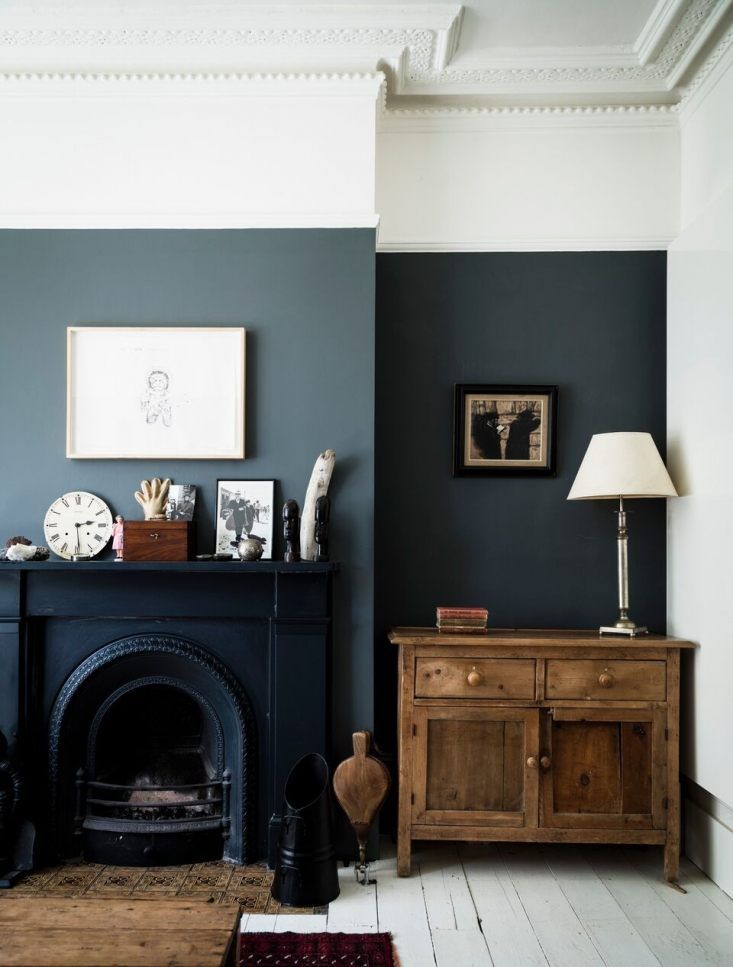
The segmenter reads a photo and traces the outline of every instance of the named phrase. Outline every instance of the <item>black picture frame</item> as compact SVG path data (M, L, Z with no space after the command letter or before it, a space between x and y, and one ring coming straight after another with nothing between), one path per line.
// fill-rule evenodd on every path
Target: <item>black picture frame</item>
M554 476L556 472L558 389L556 385L493 384L463 383L454 386L453 477L487 476ZM520 417L521 425L512 433L518 414L530 413L530 417ZM484 427L480 417L485 414L486 420Z
M275 479L218 478L216 485L215 553L231 553L232 559L238 559L236 544L244 532L264 538L263 560L273 559L273 549L275 512L274 497ZM233 531L229 524L227 509L224 504L225 496L228 505L230 495L240 493L244 501L259 503L258 512L251 517L242 510L241 518L233 522L237 525Z

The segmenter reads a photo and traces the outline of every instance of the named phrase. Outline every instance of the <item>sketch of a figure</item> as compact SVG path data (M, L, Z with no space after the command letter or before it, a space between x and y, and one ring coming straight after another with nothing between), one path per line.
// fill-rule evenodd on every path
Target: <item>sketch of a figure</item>
M161 370L152 370L147 377L147 387L141 398L141 407L147 423L152 425L160 420L165 427L170 427L172 423L172 408L168 393L170 379L168 374Z

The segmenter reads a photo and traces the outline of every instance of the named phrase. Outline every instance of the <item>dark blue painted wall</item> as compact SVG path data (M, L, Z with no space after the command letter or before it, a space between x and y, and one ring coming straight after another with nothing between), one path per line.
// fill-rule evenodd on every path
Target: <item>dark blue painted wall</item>
M433 625L436 604L481 605L490 609L492 626L594 627L614 619L616 606L615 520L610 502L566 502L567 495L592 433L623 430L650 430L664 456L666 424L666 254L651 253L381 254L377 258L376 512L375 516L377 725L380 745L394 749L394 654L384 637L391 624ZM451 478L453 384L459 382L559 385L558 470L554 478ZM665 501L634 501L629 508L632 616L657 631L665 630Z
M196 484L199 548L212 550L216 477L276 478L276 506L290 496L301 502L318 452L332 446L338 455L333 484L332 556L345 564L337 580L336 717L337 751L349 749L351 728L369 726L372 716L372 575L374 355L374 232L370 230L253 230L243 231L0 231L0 373L4 415L0 423L0 449L3 465L0 499L0 537L21 533L41 542L43 516L54 497L76 488L99 493L115 511L134 519L142 515L132 496L142 478L157 475ZM83 325L242 325L247 328L246 459L242 461L69 461L65 456L66 326ZM282 541L276 538L276 556L282 556Z

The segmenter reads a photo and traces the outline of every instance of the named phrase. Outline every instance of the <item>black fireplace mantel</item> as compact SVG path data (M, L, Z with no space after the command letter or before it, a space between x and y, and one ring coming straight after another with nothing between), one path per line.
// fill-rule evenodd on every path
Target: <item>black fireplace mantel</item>
M268 561L252 562L48 562L0 563L0 726L27 778L31 818L37 826L40 843L47 854L59 852L49 811L49 739L54 705L78 668L112 642L147 636L173 636L191 643L231 672L251 704L255 721L257 774L256 797L238 848L229 858L249 861L266 854L272 864L279 828L284 782L293 763L306 752L329 753L332 607L332 578L339 565L326 563Z

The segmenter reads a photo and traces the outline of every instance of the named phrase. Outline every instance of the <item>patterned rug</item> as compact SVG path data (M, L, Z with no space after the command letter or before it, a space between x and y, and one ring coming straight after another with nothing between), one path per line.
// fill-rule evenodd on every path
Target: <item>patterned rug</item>
M300 934L285 932L281 933L245 933L241 935L238 962L240 967L339 967L399 967L399 962L394 952L390 933L353 934L331 933Z
M327 913L327 907L309 908L283 907L269 895L273 874L265 865L236 866L223 861L159 868L121 867L87 863L80 860L35 871L19 882L7 895L50 897L58 898L101 897L148 899L152 900L178 898L218 904L239 905L243 913L276 914L281 911L290 914Z

